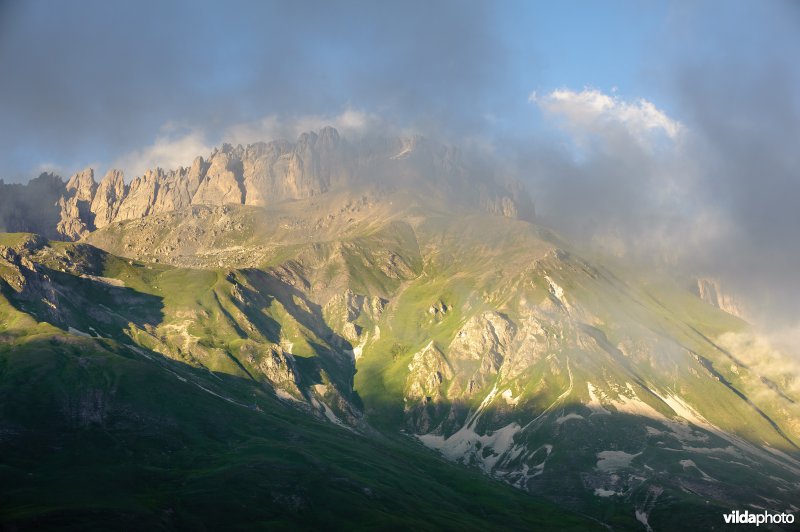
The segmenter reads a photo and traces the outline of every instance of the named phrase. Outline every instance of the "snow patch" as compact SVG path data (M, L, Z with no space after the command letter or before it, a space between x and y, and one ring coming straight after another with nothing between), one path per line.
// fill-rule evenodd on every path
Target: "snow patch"
M284 351L285 352L289 354L293 354L292 352L294 343L292 342L287 339L283 339L279 341L281 347Z
M610 400L610 404L619 412L654 419L666 419L663 415L648 404L641 400L637 395L633 387L630 383L626 383L627 392L631 395L620 394L617 400Z
M578 414L574 413L569 413L569 414L557 418L556 421L557 424L561 424L566 421L573 419L579 419L583 421L584 417Z
M331 422L342 427L347 427L335 414L328 405L324 403L320 403L323 409L325 417Z
M585 406L594 411L593 414L609 414L610 412L603 407L599 397L603 393L592 384L593 383L587 381L587 387L590 400Z
M105 277L101 276L97 276L85 274L81 274L80 277L84 279L88 279L93 281L111 286L118 287L125 287L125 282L119 279Z
M488 434L482 435L476 433L472 426L466 425L450 436L446 438L440 435L431 434L417 435L416 437L427 447L437 450L448 460L455 461L472 456L479 460L484 471L490 473L503 456L509 454L514 446L514 435L520 432L522 428L519 424L513 422ZM491 450L488 456L484 456L486 448Z
M513 393L511 389L506 389L501 395L505 402L510 405L515 406L517 405L521 395L515 398L513 397Z
M643 524L648 532L652 532L652 529L648 523L648 519L649 513L643 510L635 509L635 516L638 521Z
M566 307L567 303L564 297L564 291L562 287L561 287L546 274L544 277L548 283L550 292L562 305Z
M350 351L350 353L353 357L356 362L362 357L363 353L363 349L369 339L369 333L366 333L361 342Z
M404 146L402 150L398 153L390 157L390 159L395 160L402 159L406 157L411 153L412 149L411 145L406 145L408 146Z
M340 420L329 406L313 397L311 399L312 405L316 407L324 416L327 420L336 425L348 430L353 431L353 429ZM323 389L327 388L323 385L317 385L313 388L319 393L318 389L322 386Z
M693 468L699 472L704 480L714 482L718 481L712 477L708 475L698 467L693 461L688 459L684 459L679 461L680 465L685 469Z
M431 433L415 436L427 447L437 450L447 459L453 461L465 461L471 458L477 460L484 471L491 474L501 460L506 462L517 459L526 448L514 444L514 436L524 430L518 423L512 422L505 426L485 434L478 434L474 428L483 411L497 397L498 391L496 384L462 428L448 437ZM547 451L549 457L552 446Z
M624 468L629 467L632 460L642 454L641 452L634 454L627 453L623 451L612 451L610 450L597 453L598 462L597 463L596 468L604 471L612 471Z

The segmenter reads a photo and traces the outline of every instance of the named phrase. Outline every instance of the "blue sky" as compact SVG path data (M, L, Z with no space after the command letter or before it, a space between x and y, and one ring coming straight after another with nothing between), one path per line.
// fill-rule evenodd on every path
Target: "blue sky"
M647 89L640 78L647 60L657 48L657 38L667 30L667 5L652 3L649 8L644 8L641 2L581 2L572 0L537 5L521 1L518 16L509 12L504 18L501 30L515 50L523 76L521 82L540 91L561 87L581 88L586 85L607 91L615 87L627 93L640 93Z
M783 3L582 1L548 2L296 2L120 2L36 0L0 5L0 121L3 127L0 177L13 181L31 178L38 168L49 165L67 172L90 163L105 167L154 142L166 127L205 128L218 141L226 127L272 115L334 116L348 108L379 114L391 123L435 134L462 132L493 134L492 128L522 134L547 126L527 100L529 93L590 87L631 99L645 98L676 116L682 111L674 93L679 70L699 52L712 60L742 50L739 41L751 32L790 33L798 26L786 25ZM776 53L789 62L791 50L771 49L772 42L754 43L754 54Z

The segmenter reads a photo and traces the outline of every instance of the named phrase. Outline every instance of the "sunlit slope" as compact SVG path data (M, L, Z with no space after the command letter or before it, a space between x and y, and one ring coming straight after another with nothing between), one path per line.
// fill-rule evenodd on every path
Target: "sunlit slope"
M245 377L248 362L224 363L237 348L235 327L247 327L242 314L223 320L224 302L213 306L214 294L235 285L214 273L181 271L122 261L86 246L50 244L29 235L2 235L4 258L0 266L0 450L2 454L0 520L6 526L41 529L176 528L340 528L394 526L403 528L470 529L592 528L598 525L486 478L447 463L404 439L367 436L316 419L277 398L264 377ZM182 343L165 332L189 307L198 313L198 342L184 351L172 350ZM151 322L136 322L138 301L129 299L112 309L116 286L111 279L124 279L130 294L157 299L144 305L160 310ZM89 290L109 311L103 320L67 303ZM75 273L91 266L94 278L81 278ZM52 304L62 309L57 316L45 314ZM212 332L201 329L213 321L218 325ZM261 344L269 341L256 336L247 341Z
M154 297L155 316L108 304L121 318L108 326L78 315L73 324L53 321L46 310L20 301L16 307L60 326L129 342L196 368L235 376L314 416L379 438L376 431L435 449L451 460L475 467L521 489L540 494L617 526L677 527L677 515L692 515L695 522L713 526L729 508L793 509L800 486L800 416L796 377L779 362L754 361L749 347L755 336L746 323L702 302L669 276L648 274L637 268L584 254L545 229L523 221L449 208L437 196L370 190L329 194L261 209L241 206L199 207L110 225L85 239L113 256L81 243L74 248L104 255L106 267L90 275L120 279L142 297ZM47 263L59 243L32 252L43 265Z
M464 265L432 260L418 279L410 283L390 306L379 325L381 340L366 345L356 378L357 389L377 422L390 419L419 435L421 441L453 460L474 465L517 486L567 501L586 511L628 503L655 527L669 525L676 512L708 514L711 525L719 508L750 504L791 509L798 492L798 398L787 386L795 377L789 372L773 377L751 370L738 354L720 345L715 338L723 334L748 334L745 323L704 304L670 281L640 279L631 271L619 276L600 266L594 267L567 251L550 250L521 269L513 269L513 258L469 275L468 282L458 275L480 262L467 259ZM719 506L709 512L706 501Z

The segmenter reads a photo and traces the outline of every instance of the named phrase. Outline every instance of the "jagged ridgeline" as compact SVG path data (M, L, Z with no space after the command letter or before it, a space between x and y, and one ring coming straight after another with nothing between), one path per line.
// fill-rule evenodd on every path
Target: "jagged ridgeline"
M457 149L437 144L422 137L369 139L351 146L334 128L327 127L316 133L303 133L295 144L284 140L233 147L226 143L205 159L199 155L190 166L173 170L153 169L126 184L121 170L111 169L97 185L92 168L77 172L61 189L60 180L46 173L26 186L0 184L2 194L0 230L38 232L50 237L75 240L92 231L116 222L179 210L192 205L240 205L263 206L310 197L350 187L379 186L391 188L415 188L424 194L435 193L451 202L513 217L533 219L533 206L527 193L518 182L507 180L465 160ZM38 201L35 209L26 208Z
M797 376L732 309L709 280L689 284L582 251L535 223L528 192L448 148L421 138L364 140L352 145L328 128L297 141L223 148L179 171L151 171L127 184L116 171L96 186L89 171L74 176L56 199L58 215L48 234L77 243L19 233L0 236L0 481L7 487L0 510L5 521L26 525L61 524L75 518L102 525L215 526L230 524L273 526L382 525L429 528L661 529L721 527L723 514L737 508L796 511L800 482L800 397ZM45 176L35 186L59 181Z

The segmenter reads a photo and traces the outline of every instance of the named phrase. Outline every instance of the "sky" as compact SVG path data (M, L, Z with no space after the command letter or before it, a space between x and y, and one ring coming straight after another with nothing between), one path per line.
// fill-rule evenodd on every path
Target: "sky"
M420 129L433 134L492 134L502 131L520 133L536 128L535 108L528 103L529 92L590 86L608 92L614 88L631 97L658 97L662 106L670 106L648 68L653 53L662 57L671 51L660 42L669 39L671 19L683 7L662 5L643 10L636 2L223 2L34 1L0 2L0 121L3 125L0 176L9 181L25 181L45 167L71 172L88 164L112 165L166 137L174 138L203 128L210 143L218 142L227 128L272 117L291 122L301 116L335 117L348 110L375 114L398 127Z
M527 183L543 221L569 236L622 255L656 258L664 264L720 278L749 301L761 321L789 327L800 322L800 243L800 3L792 1L562 1L244 2L0 0L0 179L22 183L46 170L66 175L90 165L101 175L110 167L121 167L129 179L150 167L184 165L222 142L243 143L287 137L331 123L349 137L377 130L428 135L493 157L498 167Z

